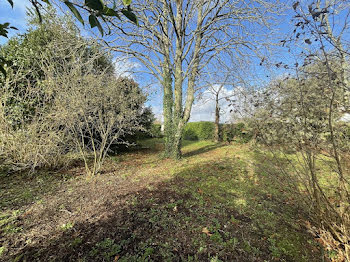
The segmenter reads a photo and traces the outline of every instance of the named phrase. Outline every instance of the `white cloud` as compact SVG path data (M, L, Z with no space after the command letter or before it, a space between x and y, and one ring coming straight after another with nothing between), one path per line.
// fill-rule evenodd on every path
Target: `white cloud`
M153 112L156 119L157 120L161 122L163 122L163 109L161 105L151 105L152 111Z
M207 90L202 95L200 99L194 103L191 114L190 122L205 121L215 121L215 96L211 92ZM221 111L220 118L220 122L223 123L229 122L231 118L232 113L231 115L230 111L233 107L230 107L230 102L223 98L228 97L232 99L234 96L235 92L234 90L223 87L224 88L220 91L219 98L220 99L219 104ZM215 86L212 88L217 89L218 86Z
M221 109L220 120L221 123L228 123L232 121L234 116L231 110L236 109L244 106L247 102L245 97L246 89L238 87L233 90L224 87L221 91L219 98L229 97L231 101L232 100L236 100L235 107L230 106L231 102L225 99L221 99L219 104ZM205 121L215 121L215 99L214 95L207 90L202 94L201 99L198 99L193 105L191 112L190 122ZM163 110L161 102L162 98L158 95L157 99L154 99L151 104L152 110L158 120L163 121ZM239 114L236 114L235 117L243 117Z
M138 63L133 61L127 57L115 57L113 63L114 61L115 69L115 73L117 76L128 77L134 78L135 69L137 69L141 67L142 66Z
M346 122L350 122L350 114L349 113L345 113L340 120Z

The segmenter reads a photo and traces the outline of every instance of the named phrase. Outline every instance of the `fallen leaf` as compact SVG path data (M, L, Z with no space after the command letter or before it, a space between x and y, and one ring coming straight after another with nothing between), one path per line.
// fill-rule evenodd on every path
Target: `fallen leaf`
M212 235L209 231L207 227L205 227L202 229L202 233L205 233L207 236L211 236Z
M115 255L114 262L117 262L120 257L118 254L116 257Z

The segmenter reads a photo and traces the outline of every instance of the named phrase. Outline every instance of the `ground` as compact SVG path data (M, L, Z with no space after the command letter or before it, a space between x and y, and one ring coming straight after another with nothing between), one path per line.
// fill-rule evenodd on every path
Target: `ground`
M2 175L0 189L0 260L7 261L243 261L321 261L321 254L317 243L307 231L303 225L307 218L289 193L278 181L279 176L274 176L273 163L254 144L217 144L205 141L197 142L184 141L184 156L182 160L176 161L161 158L162 143L158 138L141 142L143 147L135 151L112 157L107 161L101 174L91 178L85 177L83 167L78 164L70 169L53 172L41 171L30 176L23 174Z

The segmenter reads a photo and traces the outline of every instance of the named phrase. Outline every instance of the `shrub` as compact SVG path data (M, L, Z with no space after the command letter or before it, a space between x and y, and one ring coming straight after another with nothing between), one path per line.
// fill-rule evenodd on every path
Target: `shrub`
M153 123L151 127L150 133L151 135L151 137L156 138L160 138L162 137L161 124Z
M221 129L221 135L222 141L227 142L231 142L233 140L234 136L234 131L232 125L233 124L224 124Z
M220 137L222 141L229 142L235 140L242 143L246 143L250 141L253 136L253 133L244 122L234 124L220 124ZM215 124L212 122L191 122L186 125L184 130L183 137L186 140L211 140L214 138L214 134Z
M231 124L227 124L223 125L221 137L222 137L223 141L228 142L235 140L242 143L246 143L250 141L253 137L253 133L248 127L245 123L241 122L242 123Z
M56 98L53 107L54 112L60 112L54 115L59 126L63 127L71 137L72 141L84 160L86 169L89 174L93 175L99 172L104 160L108 153L111 145L117 143L129 143L123 140L124 135L132 134L136 131L142 130L141 121L142 109L142 105L145 100L136 83L131 80L125 79L114 79L103 74L99 75L81 75L74 77L75 73L73 69L73 75L67 72L63 77L54 77L53 81L60 90L56 90ZM93 156L93 163L89 159L89 154Z
M301 210L305 211L309 221L307 225L308 231L312 233L329 253L330 261L350 261L350 204L349 159L348 150L350 141L346 136L347 126L340 122L344 108L348 105L348 101L344 99L344 94L346 85L341 77L344 73L339 72L333 53L328 58L315 52L312 64L308 64L298 69L297 77L272 82L264 91L266 95L262 97L252 119L252 123L259 132L259 139L266 149L266 156L270 156L273 150L273 160L277 162L278 171L273 173L284 188L292 193Z
M5 121L1 121L0 134L0 165L9 171L14 171L28 169L34 170L35 168L44 166L51 167L56 167L65 163L62 156L64 155L68 141L64 141L64 133L57 126L53 126L50 122L43 123L40 121L35 121L21 129L15 130L8 124ZM0 107L0 118L3 120L3 112Z
M123 137L123 139L133 144L135 144L140 140L154 137L152 133L153 123L155 120L154 114L153 113L151 107L145 107L142 113L139 118L139 125L142 126L142 129L133 133L134 134L128 134L127 136ZM122 148L125 149L130 145L122 146L118 145L117 149L118 148Z
M185 128L184 132L183 137L185 140L197 141L198 139L198 137L196 133L193 129L189 128Z
M76 153L84 160L87 172L92 175L97 173L110 149L113 144L127 143L126 137L138 131L145 131L147 127L153 120L153 115L150 110L144 108L145 96L137 83L130 79L115 77L111 62L107 64L108 56L97 44L78 37L67 38L60 30L65 30L62 26L57 28L44 24L42 30L29 32L22 38L13 41L0 52L12 53L7 51L12 50L14 54L11 58L13 65L7 68L8 76L0 78L0 147L0 164L11 170L35 169L46 166L55 167L65 160L69 160L69 155ZM45 40L42 49L33 49L34 55L30 52L15 52L28 45L27 40L47 30L53 30L54 37ZM28 57L30 63L26 62Z
M204 122L191 122L187 124L184 130L184 134L183 135L184 139L189 140L209 140L213 139L214 133L214 123L212 122L206 122L202 121Z

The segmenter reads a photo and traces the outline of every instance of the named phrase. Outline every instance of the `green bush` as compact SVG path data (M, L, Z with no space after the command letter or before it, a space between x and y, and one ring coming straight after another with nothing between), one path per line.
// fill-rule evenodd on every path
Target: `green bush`
M222 124L221 133L221 137L224 142L231 142L233 140L234 136L234 130L232 126L232 124L224 124L223 126Z
M196 133L193 129L189 128L185 128L184 132L183 137L185 140L197 141L198 139L198 137Z
M222 140L226 142L230 142L234 140L242 143L246 143L250 141L251 140L253 135L252 133L247 126L243 123L239 123L235 124L224 124L221 129L221 134Z
M183 138L187 140L209 140L213 139L214 131L214 123L212 122L191 122L186 125L186 126L184 130Z
M151 127L150 133L151 135L151 137L156 138L161 138L162 136L161 128L161 124L159 124L153 123Z
M350 139L350 124L349 123L345 123L344 128L344 136L348 139Z
M220 137L222 141L226 142L230 142L234 140L242 143L246 143L250 141L253 135L252 132L246 124L242 123L230 124L220 124ZM186 140L212 140L214 137L215 123L211 122L206 122L191 122L187 124L184 130L183 137Z

